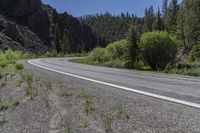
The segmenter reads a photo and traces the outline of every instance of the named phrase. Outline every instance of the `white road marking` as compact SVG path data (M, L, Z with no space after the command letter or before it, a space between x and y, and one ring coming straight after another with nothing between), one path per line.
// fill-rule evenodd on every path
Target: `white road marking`
M28 64L29 63L40 68L55 72L69 76L74 77L76 78L85 80L100 84L112 87L117 88L124 90L130 91L136 93L148 96L155 98L164 100L180 104L196 108L200 109L200 104L195 103L186 101L173 98L161 95L156 94L143 91L142 91L135 89L114 84L101 81L95 80L96 79L92 79L85 77L76 75L61 71L46 67L42 66L39 65L34 63L30 60L28 60Z

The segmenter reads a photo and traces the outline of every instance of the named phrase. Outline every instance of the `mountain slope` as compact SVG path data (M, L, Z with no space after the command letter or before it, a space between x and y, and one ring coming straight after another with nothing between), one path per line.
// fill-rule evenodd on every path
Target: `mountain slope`
M4 36L10 40L6 41L3 37L1 39L0 48L3 50L10 48L33 52L36 53L43 53L49 50L53 47L54 34L54 27L57 23L61 30L62 37L67 30L68 33L67 35L70 40L70 44L72 52L76 52L78 45L84 46L85 50L87 51L91 49L95 46L96 42L95 41L95 37L92 32L90 28L84 24L81 24L77 19L66 13L58 14L52 7L45 5L39 0L0 0L0 28L1 36ZM62 42L64 40L61 40L61 44Z

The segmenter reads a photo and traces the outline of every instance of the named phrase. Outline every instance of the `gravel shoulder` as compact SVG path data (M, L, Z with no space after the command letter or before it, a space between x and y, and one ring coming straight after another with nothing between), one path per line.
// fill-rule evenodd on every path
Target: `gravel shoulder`
M27 69L31 71L32 75L32 83L31 81L32 89L31 94L27 94L28 83L25 81L20 84L20 86L16 86L16 82L20 79L20 72L17 72L14 76L8 75L6 77L6 85L0 88L0 98L6 101L12 101L16 97L18 98L19 104L10 106L6 109L0 110L0 116L6 120L1 123L1 117L0 120L0 132L5 133L85 133L104 133L108 132L119 133L169 133L187 133L189 132L196 133L200 132L200 110L193 108L153 98L133 93L102 85L66 76L45 70L40 69L31 65L24 63Z

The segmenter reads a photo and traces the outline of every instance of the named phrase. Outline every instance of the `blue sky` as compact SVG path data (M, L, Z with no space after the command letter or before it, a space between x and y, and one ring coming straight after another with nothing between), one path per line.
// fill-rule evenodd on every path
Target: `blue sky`
M157 9L157 7L162 5L162 0L42 0L43 2L43 3L51 5L54 8L59 12L61 13L65 11L66 11L70 14L76 17L93 14L100 13L109 12L114 15L120 14L122 12L128 12L137 14L139 16L143 16L144 14L145 7L153 5L156 11ZM180 1L182 0L178 0Z

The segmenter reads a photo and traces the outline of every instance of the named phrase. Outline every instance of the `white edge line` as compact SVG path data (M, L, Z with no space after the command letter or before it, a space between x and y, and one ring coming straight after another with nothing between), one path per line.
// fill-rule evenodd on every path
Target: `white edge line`
M134 89L118 85L112 84L113 83L108 83L100 81L97 80L84 77L72 74L57 70L42 66L36 64L32 62L30 61L32 60L28 60L28 64L29 62L30 64L38 67L44 69L55 72L66 75L80 79L86 80L89 81L100 84L112 87L117 88L124 90L130 91L136 93L148 96L155 98L164 100L180 104L196 108L200 109L200 104L190 102L186 101L173 98L165 96L160 95L147 92Z

